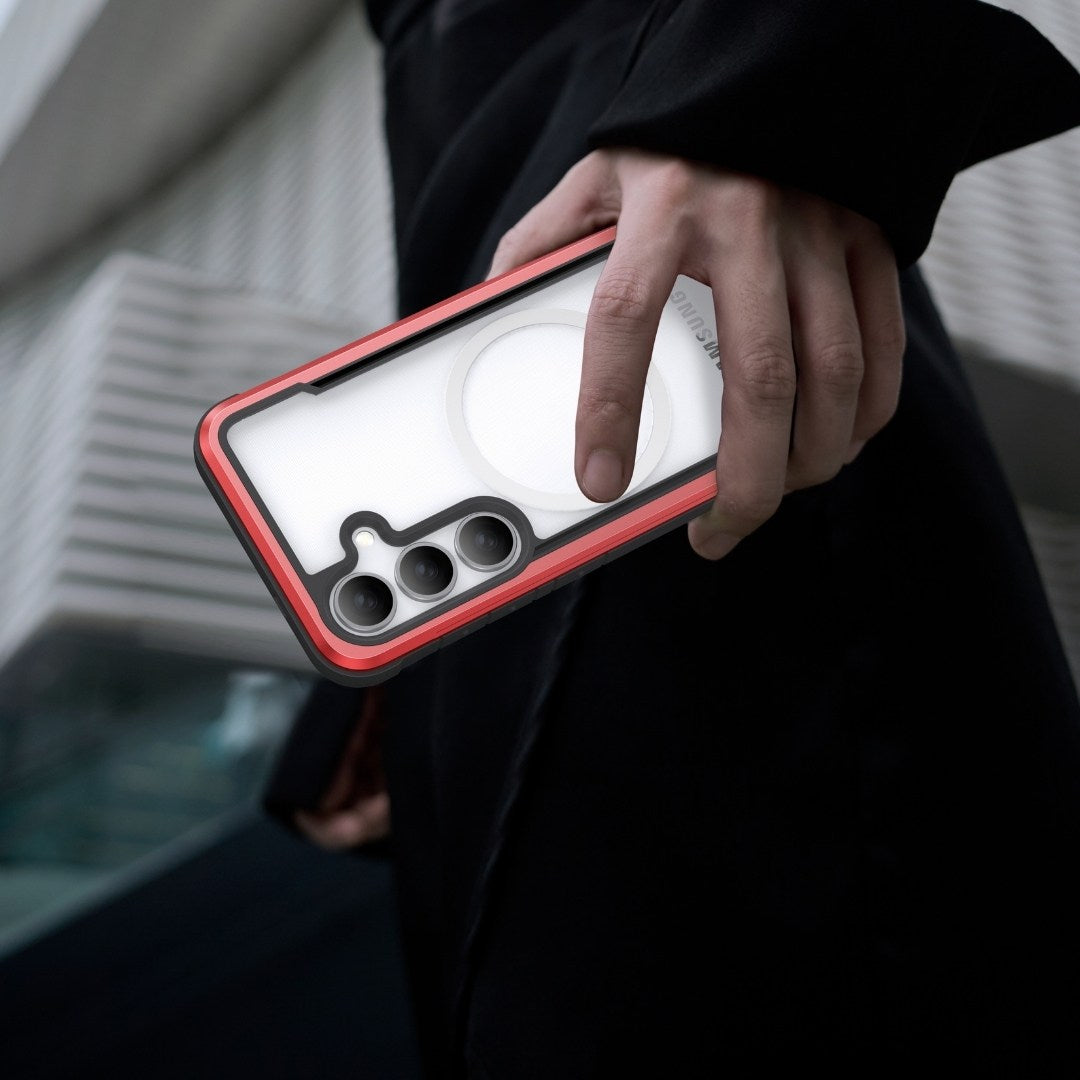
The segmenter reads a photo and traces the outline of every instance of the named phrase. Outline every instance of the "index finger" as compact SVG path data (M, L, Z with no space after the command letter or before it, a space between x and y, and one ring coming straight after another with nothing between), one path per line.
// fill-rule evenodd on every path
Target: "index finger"
M656 242L664 234L645 220L624 215L619 224L613 247L593 294L586 327L576 423L575 470L579 486L589 498L601 503L613 500L625 491L633 472L645 383L660 318L677 273L678 259L675 247Z

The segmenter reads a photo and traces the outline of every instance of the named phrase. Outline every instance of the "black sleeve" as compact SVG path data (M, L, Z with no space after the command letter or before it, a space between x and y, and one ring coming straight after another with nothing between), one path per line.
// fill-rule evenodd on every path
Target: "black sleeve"
M902 268L914 263L927 247L938 210L955 174L974 163L1080 125L1080 74L1031 24L1011 12L972 0L659 0L643 27L631 66L617 96L590 132L590 146L631 145L707 162L758 175L826 197L876 221L890 238Z
M403 34L419 19L429 14L434 0L360 0L361 13L375 37L384 45L391 43Z

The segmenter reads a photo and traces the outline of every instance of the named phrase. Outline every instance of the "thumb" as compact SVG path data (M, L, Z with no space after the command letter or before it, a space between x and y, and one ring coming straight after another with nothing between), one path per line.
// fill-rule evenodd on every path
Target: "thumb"
M597 150L582 159L570 169L553 190L502 236L487 277L494 277L569 243L614 224L618 219L621 200L617 179L609 151Z

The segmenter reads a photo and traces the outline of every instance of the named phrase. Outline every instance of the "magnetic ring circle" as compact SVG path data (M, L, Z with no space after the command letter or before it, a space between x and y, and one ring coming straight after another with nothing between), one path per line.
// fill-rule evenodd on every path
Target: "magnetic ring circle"
M573 425L581 367L581 344L587 314L569 309L539 308L513 312L489 323L472 336L460 350L451 369L446 392L446 416L453 441L470 469L496 492L518 504L544 510L594 510L598 505L578 490L573 471ZM648 370L635 468L628 492L643 483L657 466L667 444L671 427L670 395L655 363ZM553 433L559 444L552 448Z

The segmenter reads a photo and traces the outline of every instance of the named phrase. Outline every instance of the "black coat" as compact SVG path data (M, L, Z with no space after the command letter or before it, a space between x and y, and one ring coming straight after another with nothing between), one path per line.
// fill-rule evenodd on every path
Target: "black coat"
M694 556L680 528L408 669L388 685L389 765L403 923L427 1054L434 1070L452 1054L488 1078L739 1075L816 1061L840 1072L955 1058L971 1068L1072 1059L1080 967L1080 897L1070 863L1080 849L1080 709L1026 539L956 357L917 269L941 200L956 170L1080 123L1080 76L1023 20L966 0L532 0L370 0L369 15L384 44L402 313L425 306L483 277L499 237L592 146L633 144L756 173L827 196L880 222L898 252L909 341L898 415L833 482L787 497L777 515L718 564Z

